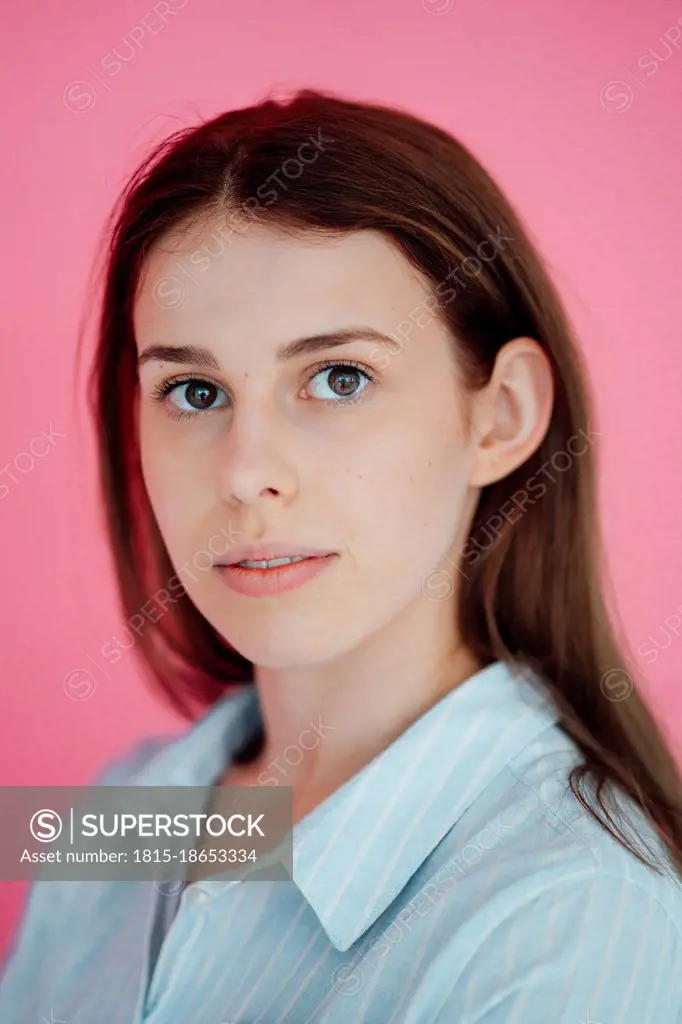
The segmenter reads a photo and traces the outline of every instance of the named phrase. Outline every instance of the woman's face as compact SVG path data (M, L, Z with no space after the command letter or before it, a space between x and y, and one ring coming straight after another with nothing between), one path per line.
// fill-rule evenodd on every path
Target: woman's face
M199 611L228 642L256 665L280 668L321 663L349 652L402 614L442 614L444 601L454 601L459 558L475 496L469 485L471 450L464 426L464 397L446 328L429 314L429 290L403 256L379 233L362 231L331 239L287 237L258 225L228 237L214 224L203 223L151 251L134 310L138 354L149 356L151 347L202 349L206 358L182 352L145 360L140 367L139 428L144 481L175 571ZM256 596L234 591L215 562L228 562L234 545L269 542L306 546L337 554L316 577L287 592ZM297 340L341 331L350 332L351 340L281 358L279 350ZM440 569L452 583L445 594L429 584Z

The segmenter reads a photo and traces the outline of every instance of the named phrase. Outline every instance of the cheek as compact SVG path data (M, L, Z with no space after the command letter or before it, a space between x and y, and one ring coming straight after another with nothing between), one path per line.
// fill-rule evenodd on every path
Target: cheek
M450 547L462 517L467 493L469 465L467 451L456 433L443 431L421 431L416 428L401 435L394 435L379 448L373 446L371 454L355 466L350 495L345 502L346 509L351 504L357 536L357 546L362 549L362 560L381 567L382 575L404 574L409 564L419 572L430 571Z
M141 432L141 464L146 490L160 531L173 560L181 556L186 557L191 547L199 525L206 520L208 507L208 485L201 487L201 477L196 477L196 461L193 468L181 454L155 442L153 437Z

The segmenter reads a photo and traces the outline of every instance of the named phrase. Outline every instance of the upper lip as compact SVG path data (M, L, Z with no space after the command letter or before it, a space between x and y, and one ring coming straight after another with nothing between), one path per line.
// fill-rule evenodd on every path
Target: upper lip
M327 550L318 549L303 545L282 543L275 541L258 545L238 544L232 545L226 554L217 559L215 564L224 566L247 560L252 561L261 561L279 558L302 556L309 557L330 555L335 553Z

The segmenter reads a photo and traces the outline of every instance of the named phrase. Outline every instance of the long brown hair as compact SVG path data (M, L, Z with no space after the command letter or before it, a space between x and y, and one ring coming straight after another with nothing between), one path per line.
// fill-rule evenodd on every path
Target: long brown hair
M287 230L332 234L367 229L382 231L433 285L433 310L447 325L471 390L487 382L499 349L510 339L525 335L538 341L550 361L555 382L554 412L542 444L520 469L482 490L458 574L461 637L484 665L498 659L538 674L560 711L560 726L579 745L584 761L570 772L570 787L588 812L643 862L648 864L613 820L601 794L607 782L625 791L654 825L678 872L682 873L682 784L675 762L629 671L606 610L600 531L596 508L594 426L582 361L557 293L512 207L477 160L452 135L408 113L383 105L356 102L306 89L286 102L267 100L177 132L156 147L127 183L108 224L99 337L88 386L98 437L101 483L107 527L115 558L122 604L150 675L178 711L191 720L234 686L252 679L252 665L219 636L189 599L168 557L143 485L134 413L137 380L132 308L142 268L150 246L168 232L205 216L229 214L247 226L254 221ZM581 792L585 782L594 782L603 820ZM166 302L183 283L166 281ZM418 330L407 326L402 331L418 344ZM218 245L229 244L229 234L221 233Z

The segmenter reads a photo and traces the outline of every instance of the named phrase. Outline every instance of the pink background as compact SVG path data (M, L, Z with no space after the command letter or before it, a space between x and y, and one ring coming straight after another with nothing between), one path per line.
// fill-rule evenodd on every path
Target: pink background
M1 784L83 784L108 760L144 734L185 728L145 689L133 649L112 666L101 657L101 646L121 632L108 557L96 512L92 440L73 369L77 327L88 297L88 279L102 223L125 177L153 143L179 126L261 98L272 88L328 87L354 98L391 101L451 129L481 157L516 203L551 267L584 345L597 399L597 429L602 432L601 497L614 590L625 635L646 678L645 691L682 751L682 627L682 540L680 272L682 265L682 2L673 0L527 0L248 0L98 1L24 0L4 9L1 26L5 156L1 166L3 393L0 409L0 512L4 588L0 738ZM0 954L19 911L25 883L0 883ZM29 444L42 455L31 465ZM54 430L52 445L37 438Z

